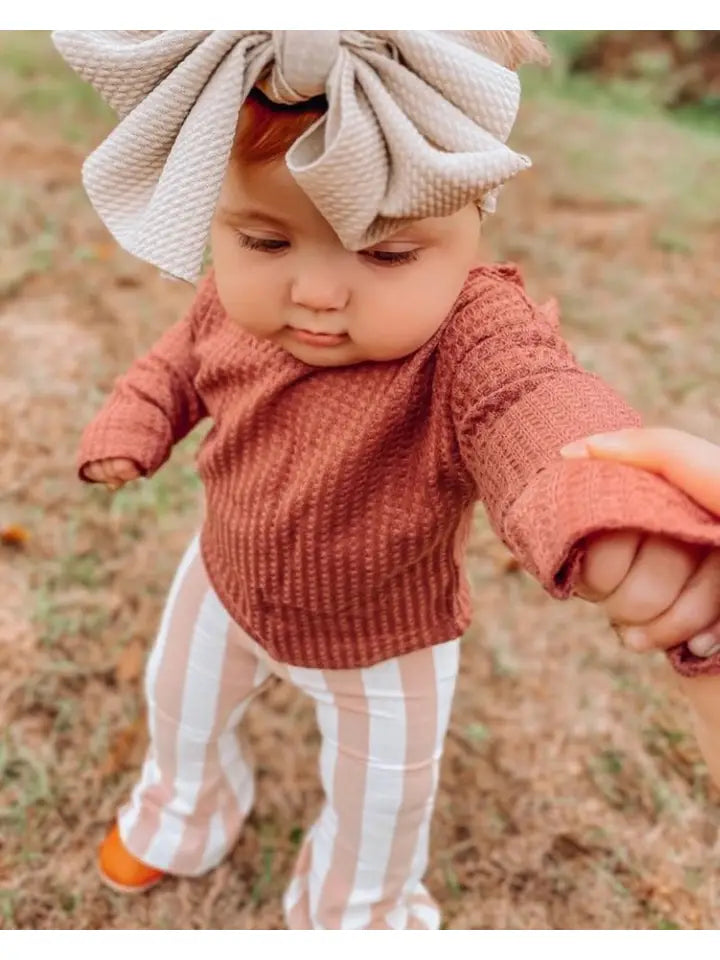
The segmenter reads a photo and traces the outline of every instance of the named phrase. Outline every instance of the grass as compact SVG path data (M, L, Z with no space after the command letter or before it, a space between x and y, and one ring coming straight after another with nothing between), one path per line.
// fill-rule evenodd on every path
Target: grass
M716 225L720 193L718 178L710 175L720 162L720 138L670 125L662 114L633 117L618 111L610 102L578 113L576 104L559 99L553 94L533 95L523 107L529 119L517 143L532 154L533 116L539 108L550 116L554 124L565 129L550 158L545 157L542 172L558 204L571 207L591 203L601 212L605 210L639 209L651 205L662 210L676 230L681 223L690 228ZM653 165L653 177L647 177L648 163ZM611 149L598 149L603 142L613 145ZM548 122L543 116L542 127Z
M720 104L717 99L709 96L705 101L671 110L664 108L657 98L657 78L667 70L668 65L664 60L651 63L649 59L645 61L643 75L636 79L606 78L600 81L590 75L570 72L569 66L573 59L600 31L540 31L554 58L550 68L526 68L523 72L525 93L530 96L548 96L563 99L585 108L598 109L631 118L653 118L668 121L684 129L712 137L720 133Z
M169 518L172 522L172 517L190 508L197 500L201 487L192 459L210 425L202 425L192 436L177 446L172 463L151 478L127 485L113 496L110 506L110 516L123 524L126 531L138 536L143 535L145 522ZM103 490L99 490L97 495L106 499L108 494Z
M91 141L97 128L112 123L113 114L89 84L84 83L67 66L50 42L46 31L0 31L0 104L6 114L20 114L42 121L52 120L53 128L67 142L84 145Z
M38 819L53 806L54 800L47 760L22 745L14 731L10 730L4 732L0 745L0 788L6 798L6 805L0 809L0 824L3 830L19 832L23 838L23 847L20 855L22 860L32 855L34 840L33 832L38 826Z

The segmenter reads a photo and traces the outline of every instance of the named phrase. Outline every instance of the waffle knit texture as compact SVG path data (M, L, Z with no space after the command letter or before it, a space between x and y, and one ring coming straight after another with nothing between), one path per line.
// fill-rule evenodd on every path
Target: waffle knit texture
M494 530L523 566L556 598L571 596L581 560L583 537L604 530L630 528L720 547L720 521L662 478L619 463L561 460L559 448L587 435L640 425L640 417L599 378L579 368L554 323L526 297L518 270L509 264L473 270L451 312L434 337L412 355L395 361L334 368L310 367L272 343L254 338L230 320L219 303L212 272L203 280L189 312L117 381L114 391L84 433L79 454L79 474L92 461L110 457L129 457L149 477L167 460L173 446L207 415L215 422L196 460L207 497L200 547L211 583L230 615L276 660L290 665L335 669L363 667L454 638L466 630L471 620L470 594L464 568L464 554L475 502L483 502ZM720 656L697 659L682 645L669 653L674 668L685 675L720 672Z

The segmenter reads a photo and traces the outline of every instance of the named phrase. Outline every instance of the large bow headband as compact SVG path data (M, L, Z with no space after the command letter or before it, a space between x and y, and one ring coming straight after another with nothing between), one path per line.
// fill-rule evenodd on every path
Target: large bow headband
M56 46L68 63L101 94L122 120L83 165L83 181L89 198L110 231L126 250L179 278L194 282L200 271L213 214L234 139L240 106L256 84L276 103L294 103L325 93L328 112L297 140L285 157L289 171L348 248L357 250L382 240L412 218L450 215L472 201L492 211L495 188L531 163L505 145L520 103L518 75L490 58L480 32L420 31L59 31L52 34Z

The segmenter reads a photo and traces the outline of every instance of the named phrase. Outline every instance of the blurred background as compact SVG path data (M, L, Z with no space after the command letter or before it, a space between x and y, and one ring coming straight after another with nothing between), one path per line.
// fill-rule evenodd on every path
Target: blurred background
M280 897L303 834L318 808L317 737L309 704L281 685L267 691L248 718L258 771L257 805L231 858L209 877L168 881L146 897L125 899L100 886L94 874L95 848L137 775L145 744L141 683L143 664L177 560L198 520L199 489L192 461L206 425L187 438L158 476L113 495L77 481L73 459L80 433L121 371L184 311L193 293L119 251L93 213L80 185L81 160L111 130L113 119L91 89L74 76L53 50L47 33L0 33L0 803L0 928L264 928L281 926ZM463 667L442 774L428 880L451 928L704 928L720 923L720 809L662 656L638 658L623 651L596 611L579 601L554 603L521 571L490 532L479 509L469 557L477 616L464 644ZM565 335L583 364L604 377L655 423L672 424L720 441L718 381L720 272L720 32L634 32L544 33L555 59L551 68L522 71L525 97L512 145L533 157L533 169L508 185L486 230L487 257L519 262L532 296L559 298Z

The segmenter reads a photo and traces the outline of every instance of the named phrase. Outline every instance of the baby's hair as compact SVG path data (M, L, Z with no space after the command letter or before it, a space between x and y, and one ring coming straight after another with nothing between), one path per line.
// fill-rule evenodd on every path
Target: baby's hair
M300 136L327 111L327 100L323 95L294 105L283 105L272 102L260 90L253 88L241 109L233 150L233 158L246 163L259 164L281 159Z
M545 66L550 63L550 54L543 41L531 31L479 31L475 34L480 40L490 58L512 70L516 70L520 65L533 63Z

